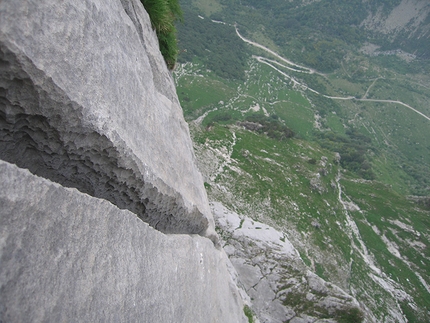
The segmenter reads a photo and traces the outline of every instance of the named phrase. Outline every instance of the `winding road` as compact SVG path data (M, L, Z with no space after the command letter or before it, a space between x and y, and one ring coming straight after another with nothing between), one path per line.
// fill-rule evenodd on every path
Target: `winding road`
M323 97L335 100L350 100L366 102L372 102L396 104L401 105L411 110L430 121L430 117L426 115L418 110L403 102L396 100L372 99L366 98L369 90L377 80L377 79L371 84L362 98L357 98L353 96L342 97L325 95L311 88L295 79L275 66L275 64L283 68L296 72L310 74L317 74L325 77L325 75L313 69L295 63L283 57L266 47L262 45L247 39L240 34L235 24L235 29L237 34L240 39L249 44L265 51L287 64L287 66L277 61L260 56L251 56L258 61L269 66L292 81L296 85L301 86L304 90L308 90Z
M281 56L275 52L264 46L260 44L254 42L243 37L239 32L236 25L235 24L235 29L238 36L240 38L245 42L250 44L263 50L271 54L289 65L294 66L303 70L302 73L315 74L323 75L324 74L318 72L315 70L295 63Z

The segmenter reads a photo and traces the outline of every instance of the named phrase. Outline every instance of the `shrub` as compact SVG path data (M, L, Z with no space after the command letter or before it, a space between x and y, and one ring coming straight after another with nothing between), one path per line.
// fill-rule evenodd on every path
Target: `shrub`
M253 323L254 321L253 314L251 308L247 305L245 305L243 310L245 315L248 319L248 321L249 323Z
M174 23L178 20L182 20L182 12L178 0L141 0L142 3L149 15L152 26L155 30L159 41L160 50L169 69L172 70L175 66L178 53L176 33L176 29Z
M360 309L355 307L351 307L342 310L338 310L336 314L336 317L339 323L359 323L363 322L364 318L364 316Z
M316 165L316 161L317 163L316 159L312 158L308 160L308 163L314 165Z
M268 137L278 140L283 140L294 136L294 132L286 126L279 121L279 120L272 117L267 117L261 114L252 114L246 117L246 121L249 122L261 125L262 126L257 128L257 132L262 133L266 133Z

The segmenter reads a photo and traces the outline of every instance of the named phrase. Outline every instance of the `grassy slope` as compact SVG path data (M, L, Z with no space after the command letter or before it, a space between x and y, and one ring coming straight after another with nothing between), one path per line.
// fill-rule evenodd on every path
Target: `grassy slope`
M270 68L251 59L248 64L245 82L221 79L197 62L180 67L176 74L177 87L186 118L190 121L198 158L205 177L210 198L219 200L235 211L269 222L285 231L298 249L306 263L322 277L335 283L354 294L380 320L394 308L400 307L411 323L425 320L425 309L430 307L429 278L427 270L429 266L430 224L428 220L430 213L407 200L406 195L418 192L425 194L426 176L429 172L430 148L429 141L430 123L412 111L395 104L348 101L319 100L307 92L299 91L284 77ZM363 97L367 91L366 98L399 99L429 116L429 78L424 75L403 75L381 65L378 60L369 59L356 53L341 68L324 77L303 78L309 86L315 86L328 95ZM315 136L315 114L325 112L325 118L319 119L321 129L344 135L346 128L355 128L372 139L368 155L377 178L373 181L365 181L355 174L341 169L334 161L334 151L322 148ZM280 142L233 125L259 106L259 113L275 114L297 134L296 138ZM339 200L336 176L341 172L342 201L352 201L361 211L345 211ZM321 192L311 185L322 167L327 170L327 175L320 177ZM217 11L202 0L200 7L202 13L212 14ZM232 119L223 122L211 122L228 111ZM382 278L392 286L384 289L377 281ZM205 115L198 127L191 121ZM385 274L369 270L372 263ZM325 168L320 164L323 156L328 158ZM318 163L309 163L314 158ZM270 45L268 38L264 43Z
M206 177L209 196L222 201L233 210L267 221L283 229L298 248L304 259L320 276L336 283L348 290L353 290L357 296L378 315L382 315L395 305L395 298L369 277L368 265L362 260L359 238L365 244L370 258L374 259L376 266L402 287L396 286L399 290L403 289L413 298L412 302L422 309L430 305L430 296L414 271L428 281L429 253L428 211L422 210L382 181L363 181L351 172L343 173L341 182L344 192L343 200L351 199L362 211L349 212L359 230L359 237L352 233L338 199L338 191L335 182L339 167L334 161L334 152L322 149L315 141L307 139L312 132L313 114L309 104L299 92L285 91L285 84L279 79L280 92L275 91L276 75L264 66L254 66L248 82L240 87L238 95L224 98L226 104L219 104L220 98L216 95L204 97L209 101L197 100L192 102L200 113L209 112L203 124L223 111L234 111L235 118L240 119L257 103L269 113L275 113L296 131L299 138L279 142L232 125L215 124L209 128L192 126L197 154L202 163L201 167ZM327 175L321 177L322 192L311 188L311 182L322 167L320 161L323 156L327 157ZM193 76L183 76L178 81L178 92L190 96L195 89L191 84ZM213 94L227 86L209 72L204 79L205 87L211 85ZM272 88L269 96L268 89L255 83L268 84L267 79L271 80ZM343 121L333 117L334 129ZM284 95L282 106L273 103ZM376 290L378 297L369 302L369 298ZM208 147L213 156L206 162ZM390 168L380 166L389 176ZM317 230L312 224L316 221L321 225ZM315 165L310 163L311 158L318 161ZM202 77L194 76L194 82ZM387 240L382 240L381 235L385 235ZM263 99L270 97L275 101ZM216 164L209 164L218 159Z

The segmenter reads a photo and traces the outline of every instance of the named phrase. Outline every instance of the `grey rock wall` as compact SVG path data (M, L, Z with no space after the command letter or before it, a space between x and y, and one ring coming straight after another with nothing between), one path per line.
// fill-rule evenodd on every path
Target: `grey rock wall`
M261 323L276 323L280 322L301 323L324 323L343 321L340 317L350 316L350 320L354 320L352 313L363 312L357 300L334 284L327 282L309 270L294 247L285 234L268 225L237 214L227 209L220 202L212 202L211 204L225 251L237 273L237 284L250 296L253 310Z
M201 175L196 167L188 126L184 120L172 78L158 49L158 43L147 14L138 0L98 0L66 1L49 0L25 1L3 0L0 4L0 158L67 187L73 187L90 195L108 200L122 209L128 209L155 228L166 233L194 233L208 236L217 241Z
M172 78L158 49L158 43L147 14L138 0L29 0L25 1L3 0L0 4L0 322L203 322L245 322L242 299L227 269L228 259L219 245L201 175L197 169L188 127L183 117Z
M215 248L209 239L196 235L167 235L153 229L128 210L121 210L107 201L93 197L33 175L29 171L0 160L0 322L140 322L229 323L246 322L242 309L243 305L236 288L227 272L225 252Z

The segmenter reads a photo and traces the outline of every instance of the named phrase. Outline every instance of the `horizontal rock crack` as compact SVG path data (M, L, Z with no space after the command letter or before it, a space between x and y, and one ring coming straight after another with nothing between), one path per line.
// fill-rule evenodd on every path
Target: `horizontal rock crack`
M185 206L182 196L171 188L170 194L161 193L155 183L147 180L131 151L119 151L110 139L82 121L82 107L68 98L66 94L26 58L18 57L5 46L0 46L0 159L4 160L30 170L33 174L43 177L67 187L71 187L95 197L105 199L122 209L128 209L155 228L166 233L204 234L209 222L196 207L191 210Z

